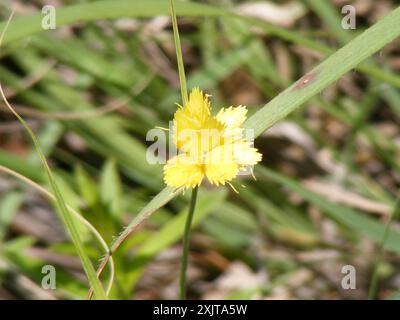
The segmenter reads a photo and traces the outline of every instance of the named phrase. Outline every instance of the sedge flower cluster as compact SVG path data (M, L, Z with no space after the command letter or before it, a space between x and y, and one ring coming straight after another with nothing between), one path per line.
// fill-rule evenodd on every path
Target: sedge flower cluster
M193 188L200 185L205 178L212 184L223 185L230 182L242 171L246 170L261 161L262 156L246 137L243 126L247 113L247 108L243 106L223 108L213 117L211 113L211 107L208 96L199 89L195 88L191 91L187 104L178 108L174 115L173 124L173 141L180 153L169 160L164 168L164 181L169 186L176 187Z

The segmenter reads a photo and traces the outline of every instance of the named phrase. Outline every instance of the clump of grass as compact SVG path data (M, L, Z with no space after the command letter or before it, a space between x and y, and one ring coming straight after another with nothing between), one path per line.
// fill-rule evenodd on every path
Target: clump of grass
M74 211L70 210L66 204L46 159L39 142L36 136L24 119L21 117L9 103L4 93L1 83L0 84L0 94L5 104L27 131L31 139L38 154L44 170L47 175L51 187L54 193L54 195L45 191L45 189L39 189L56 201L56 205L61 218L68 230L74 244L90 283L93 288L95 295L97 299L107 299L107 296L102 285L96 275L95 270L90 260L85 251L83 243L79 235L75 220L71 215L71 211L78 220L85 222L86 226L90 226L91 231L96 230L87 221ZM12 12L0 36L0 47L8 26L12 19L14 12ZM97 238L101 239L102 245L106 245L104 241L101 237L98 232L94 232ZM8 173L14 173L14 171L9 170ZM31 185L38 187L36 184L31 183ZM19 179L23 177L18 174Z
M397 169L398 146L377 127L369 123L368 114L375 112L377 98L385 101L394 115L398 114L398 97L395 88L400 86L400 77L376 63L362 62L400 35L400 13L397 9L357 37L336 27L334 8L306 1L322 22L327 22L326 35L345 46L338 50L314 40L310 34L271 25L263 21L234 14L228 9L188 2L176 2L177 15L204 17L196 20L196 36L185 39L196 44L201 37L199 47L205 65L189 74L186 82L176 17L173 22L182 101L187 100L187 87L200 86L212 92L217 100L221 99L215 88L235 72L249 74L256 87L272 101L257 110L245 124L247 128L254 129L258 137L278 122L285 119L301 128L320 149L328 150L337 164L346 168L346 175L338 178L329 172L320 179L332 180L351 192L356 192L380 204L376 217L345 203L336 203L308 189L301 179L304 175L289 171L293 177L280 173L281 165L256 168L258 181L251 184L244 182L248 189L225 201L223 193L200 193L193 225L201 225L201 232L213 238L220 255L228 251L233 260L239 259L252 266L264 261L272 275L268 290L285 282L285 278L302 265L293 257L282 263L253 254L241 254L243 247L253 248L256 236L266 240L260 250L270 250L269 236L286 247L322 248L318 229L307 215L305 207L315 208L324 220L333 221L353 244L365 237L380 245L379 251L399 252L400 235L394 228L379 221L389 215L387 208L393 207L395 196L374 177L367 176L355 163L356 148L351 145L361 137L389 171ZM44 56L50 56L80 74L78 86L66 87L58 70L49 70L35 87L21 88L19 76L7 67L0 66L1 81L13 87L21 100L52 114L71 115L59 120L83 139L89 150L105 158L114 158L127 179L134 183L124 183L117 215L112 213L112 223L98 225L109 233L114 233L125 221L121 216L125 211L135 213L127 227L118 235L97 272L97 276L113 258L123 267L116 276L119 285L111 295L127 298L140 277L145 274L151 258L183 238L186 255L190 225L187 203L179 196L183 190L163 186L161 168L156 169L143 162L145 149L142 143L147 130L170 118L173 102L179 100L179 92L172 89L163 75L157 75L149 82L145 81L147 67L138 53L142 39L134 34L127 35L113 27L114 39L106 38L98 26L87 25L79 38L68 38L62 43L48 34L32 36L40 31L40 14L13 20L4 41L10 43L32 34L31 41L22 54L11 45L9 53L18 69L29 72L41 64ZM342 95L329 101L318 96L312 101L339 123L352 131L344 149L326 133L310 126L307 117L299 111L301 106L354 68L372 79L365 89L362 101ZM76 22L128 16L137 17L151 17L168 14L170 9L166 1L140 1L118 0L80 4L57 9L59 26ZM251 25L268 32L269 36L312 49L324 56L331 55L285 90L288 79L278 79L276 67L264 42L250 31ZM122 110L135 120L116 115L74 120L74 114L94 114L93 106L100 101L82 97L86 90L94 89L108 97L128 96L133 83L145 83L144 93ZM44 184L48 167L47 163L42 171L6 151L0 150L1 168L20 172L34 180ZM43 155L48 148L59 161L81 163L95 177L100 169L57 145L57 137L51 139L41 139ZM92 208L96 220L110 208L98 204L94 199ZM277 150L265 148L266 161L269 165ZM92 51L88 43L102 44L105 53ZM74 185L73 176L63 171L66 186ZM114 48L116 41L130 49L123 54ZM371 285L372 297L376 295L378 277L374 276ZM139 229L148 220L158 231ZM218 44L220 34L228 38L230 46ZM345 255L348 250L335 245L334 249ZM132 261L127 251L133 247L136 251ZM290 200L293 192L301 199L303 206L298 205L300 199ZM181 297L186 286L181 275ZM268 136L256 141L262 144L269 141ZM387 88L378 93L376 88L383 85ZM311 149L312 162L318 160ZM150 202L148 197L159 191ZM57 136L64 136L61 129ZM213 36L204 37L211 32Z

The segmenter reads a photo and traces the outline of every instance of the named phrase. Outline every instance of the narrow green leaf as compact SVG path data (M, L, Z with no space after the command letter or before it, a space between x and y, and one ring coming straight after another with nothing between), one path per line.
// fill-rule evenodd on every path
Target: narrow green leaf
M122 206L121 202L122 196L122 187L121 183L117 169L115 160L108 160L102 170L100 185L102 203L106 206L111 214L116 220L116 221L120 221L122 213Z
M80 193L83 197L84 199L90 207L95 205L98 199L98 196L97 187L95 183L90 177L88 173L84 170L82 166L80 166L80 165L76 167L75 172L75 179L77 182Z
M4 194L0 199L0 244L4 240L7 230L13 218L19 209L23 201L22 193L15 191L12 192L9 192Z
M175 189L170 187L166 187L152 199L138 214L125 229L121 234L114 242L112 247L112 251L118 247L122 241L140 225L153 213L168 202L177 195L181 193L182 189Z
M170 0L170 7L173 27L174 41L177 60L178 70L179 75L181 92L182 100L183 105L186 105L188 101L188 96L186 80L185 72L184 68L184 64L182 55L182 51L178 26L177 20L174 3L174 0Z

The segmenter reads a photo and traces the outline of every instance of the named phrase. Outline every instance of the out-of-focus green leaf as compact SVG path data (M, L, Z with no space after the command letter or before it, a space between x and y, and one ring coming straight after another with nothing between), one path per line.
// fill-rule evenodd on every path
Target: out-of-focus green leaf
M283 175L266 168L259 166L256 170L256 172L265 178L272 180L286 187L302 196L306 200L310 202L331 218L355 231L359 234L365 236L378 243L380 243L385 229L385 225L353 209L336 204L331 202L309 190L289 177ZM392 227L384 245L385 248L394 252L400 253L400 233Z
M83 168L83 167L79 165L79 166L76 167L75 172L75 177L80 193L90 207L95 205L97 203L98 199L98 193L97 186L95 183L88 174Z
M21 193L16 191L6 193L0 197L0 243L3 242L5 236L8 228L13 218L18 211L23 201L23 197Z
M122 188L121 183L117 169L115 160L111 159L106 162L102 170L101 180L100 184L101 196L102 203L107 207L109 211L116 221L121 221L122 209Z

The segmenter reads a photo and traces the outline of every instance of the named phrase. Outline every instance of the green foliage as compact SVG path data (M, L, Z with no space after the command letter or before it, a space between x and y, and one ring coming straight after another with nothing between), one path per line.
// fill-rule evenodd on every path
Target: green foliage
M339 27L338 13L329 1L303 1L326 24L328 41L342 47L328 46L305 32L276 26L257 19L240 16L228 8L176 0L177 15L186 17L196 28L179 34L187 67L187 87L199 86L207 91L218 108L232 103L223 87L229 85L236 73L246 74L246 80L259 91L264 103L249 107L251 115L245 124L246 128L254 129L257 147L264 152L264 163L255 168L256 181L246 178L235 183L239 195L228 189L212 190L201 188L193 225L198 233L212 243L211 247L227 260L243 262L251 268L265 267L272 278L267 291L286 282L303 265L294 257L282 259L262 255L278 247L287 248L289 252L325 249L323 236L308 209L318 210L323 218L336 226L341 236L353 245L352 249L331 246L344 256L353 254L362 239L369 239L379 245L385 232L385 220L346 203L334 202L307 188L300 174L272 159L278 156L265 131L283 119L299 127L312 142L314 148L327 152L346 173L342 178L325 168L317 168L320 181L335 182L352 193L393 209L396 196L386 185L357 166L355 144L360 138L388 172L398 174L399 145L388 135L369 122L379 101L383 101L394 115L399 116L400 76L373 59L374 55L400 35L400 7L362 32L348 32ZM78 253L97 298L105 298L103 287L97 279L93 265L105 251L92 242L88 231L72 219L67 204L80 212L93 224L110 247L116 263L116 280L110 298L130 298L151 262L161 253L168 250L182 239L189 198L182 191L163 186L162 165L150 165L146 160L146 131L157 126L166 126L175 109L174 103L186 98L177 87L179 79L171 48L173 31L165 28L166 35L145 37L142 31L145 19L170 14L168 0L133 1L115 0L88 2L57 8L57 27L83 24L78 33L66 36L56 32L42 32L40 13L14 18L3 41L2 52L8 63L0 65L0 82L18 93L14 103L25 105L44 116L40 129L31 134L37 149L28 147L27 158L22 158L5 149L0 151L0 165L16 171L42 185L49 183L57 199L57 206L71 233L74 246L67 241L46 246L51 252L68 256ZM6 269L18 270L40 284L40 267L46 259L26 257L22 250L44 245L33 237L8 237L10 224L17 213L29 200L24 197L25 189L13 188L0 196L0 259L7 260ZM316 51L324 59L305 74L294 55L288 53L292 74L287 78L280 76L275 54L270 46L271 39L283 45L292 44ZM318 95L351 71L360 71L367 83L361 100L341 93L329 100ZM306 114L312 104L347 129L343 145L331 141L328 135L309 125ZM67 269L61 271L58 286L66 298L82 298L86 296L85 284L69 273ZM162 48L162 54L173 61L164 70L148 58L148 42ZM123 31L112 21L96 22L104 19L113 20L133 16L141 27L133 32ZM383 248L397 255L400 250L400 233L392 226ZM120 99L128 101L112 113L79 117L85 114L95 114L98 108ZM23 87L25 77L37 73L53 60L57 66L47 70L33 86ZM236 291L230 296L250 298L262 291L256 289ZM308 164L315 165L316 153L310 150ZM253 27L267 35L265 39L253 32ZM186 61L185 53L198 60ZM289 86L289 79L301 78ZM178 53L178 65L183 69ZM45 159L52 159L49 166Z

